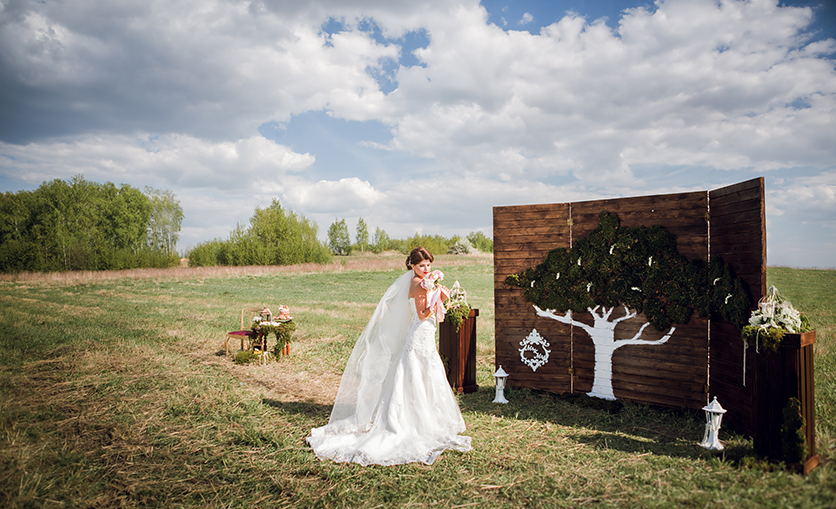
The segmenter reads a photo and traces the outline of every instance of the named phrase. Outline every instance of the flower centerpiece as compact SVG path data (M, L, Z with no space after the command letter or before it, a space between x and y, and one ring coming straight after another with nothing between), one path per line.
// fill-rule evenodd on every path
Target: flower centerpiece
M811 326L807 317L795 309L790 302L782 297L775 286L771 286L764 297L759 300L757 309L752 312L748 324L742 328L742 338L747 345L750 340L755 340L756 348L760 345L774 351L780 346L786 333L801 333L811 331Z
M455 327L456 332L458 333L464 320L469 316L471 309L466 299L466 293L461 287L457 280L450 290L450 297L445 304L446 311L446 315Z
M269 309L265 308L260 315L256 316L252 319L251 327L256 335L256 340L254 344L257 348L260 343L262 351L267 349L266 340L271 334L276 337L277 343L273 350L273 356L280 357L286 350L287 345L291 342L292 336L296 328L293 318L287 306L279 306L279 311L277 315L273 316Z

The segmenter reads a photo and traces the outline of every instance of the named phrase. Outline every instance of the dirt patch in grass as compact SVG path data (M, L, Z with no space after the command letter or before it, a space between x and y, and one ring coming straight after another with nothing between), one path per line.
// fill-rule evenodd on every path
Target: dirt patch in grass
M218 351L211 348L187 353L191 358L202 364L211 365L231 374L243 384L257 386L267 391L268 397L287 402L304 402L331 406L335 399L341 376L324 370L308 371L292 361L277 360L264 365L240 365L233 362L233 355L225 356L223 350ZM237 346L230 351L238 351ZM291 344L291 350L295 345Z

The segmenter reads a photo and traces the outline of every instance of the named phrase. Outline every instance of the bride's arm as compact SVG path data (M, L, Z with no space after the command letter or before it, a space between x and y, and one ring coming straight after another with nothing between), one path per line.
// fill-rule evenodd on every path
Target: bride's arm
M441 291L441 300L444 301L448 300L450 296L450 293L448 288L442 285L438 285Z

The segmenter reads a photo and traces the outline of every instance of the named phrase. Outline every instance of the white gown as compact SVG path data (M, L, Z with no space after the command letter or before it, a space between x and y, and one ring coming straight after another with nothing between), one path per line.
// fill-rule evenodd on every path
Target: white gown
M357 362L370 361L368 371L373 371L380 358L368 351L369 346L363 346L364 336L373 326L384 296L364 334L360 337L344 374L337 400L328 425L313 429L307 441L320 460L329 459L338 462L354 462L362 464L394 465L415 462L432 464L445 449L467 451L471 449L471 438L458 435L466 429L455 397L446 379L444 368L435 345L436 320L433 316L423 321L418 318L413 298L408 300L411 317L399 352L391 352L388 369L369 374L373 380L367 380L367 389L357 388ZM372 385L375 376L382 377L375 389ZM365 401L366 398L376 398L376 401ZM402 293L398 297L408 301Z

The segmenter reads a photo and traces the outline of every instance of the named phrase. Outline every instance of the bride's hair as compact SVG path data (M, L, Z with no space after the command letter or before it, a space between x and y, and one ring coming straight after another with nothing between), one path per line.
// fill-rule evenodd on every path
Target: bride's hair
M412 266L420 263L424 260L428 260L432 263L434 259L433 255L423 246L418 246L410 252L406 260L406 265L407 269L412 269Z

